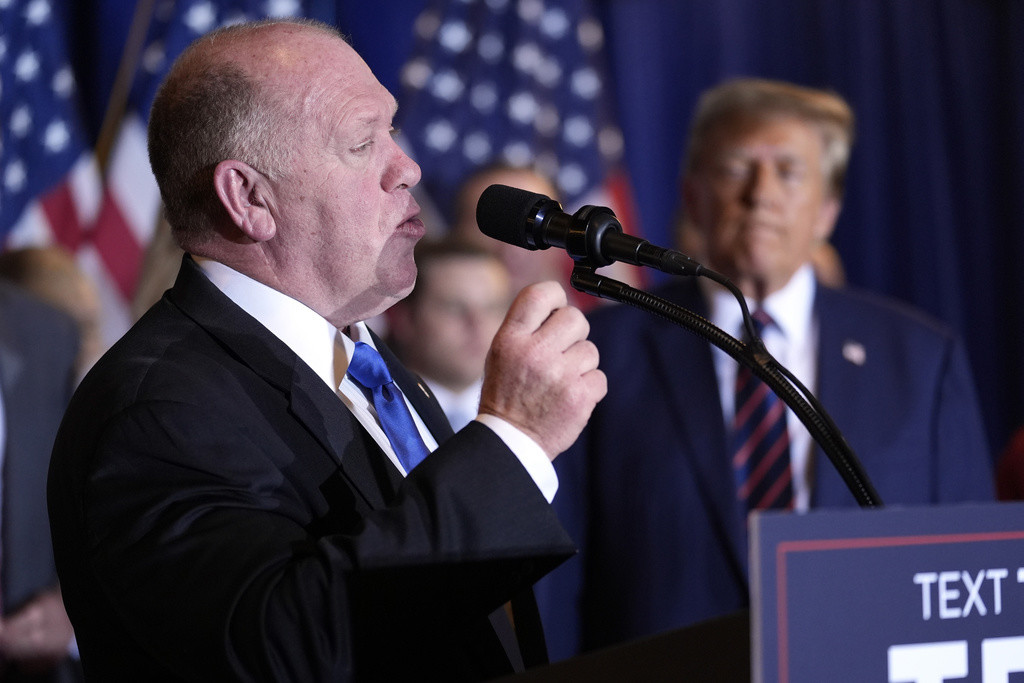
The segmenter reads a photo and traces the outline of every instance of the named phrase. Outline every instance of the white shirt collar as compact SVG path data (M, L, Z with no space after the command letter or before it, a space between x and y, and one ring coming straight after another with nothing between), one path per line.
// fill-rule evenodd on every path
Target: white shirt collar
M346 368L338 368L336 377L334 346L337 338L345 345L346 358L351 358L354 342L348 336L338 333L337 328L306 305L219 262L207 258L193 257L200 267L213 284L237 305L263 325L286 345L335 391L338 387ZM367 329L363 323L357 323L349 331L356 339L373 345Z
M812 328L814 298L817 286L811 265L806 263L795 273L784 287L768 296L760 305L772 318L785 338L792 340L799 340L807 338ZM703 278L701 284L708 302L710 321L723 330L738 337L742 337L742 311L731 292ZM747 298L747 304L752 313L758 305L757 301Z

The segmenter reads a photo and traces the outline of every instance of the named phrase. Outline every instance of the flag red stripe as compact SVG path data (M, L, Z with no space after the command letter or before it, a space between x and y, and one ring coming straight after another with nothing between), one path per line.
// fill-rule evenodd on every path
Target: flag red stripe
M108 191L105 195L92 238L96 248L109 274L126 301L131 301L134 295L143 256L143 250L127 223L119 207Z
M83 240L83 230L79 220L70 186L67 182L62 182L40 197L39 204L46 217L55 241L73 253L75 252Z

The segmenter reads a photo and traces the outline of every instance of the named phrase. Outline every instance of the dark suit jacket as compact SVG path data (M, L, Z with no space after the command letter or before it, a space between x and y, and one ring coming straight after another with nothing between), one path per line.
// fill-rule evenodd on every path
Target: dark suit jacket
M55 435L74 386L78 336L77 328L70 318L7 284L0 284L0 385L6 429L3 466L1 601L4 615L12 615L38 594L56 586L57 578L51 546L45 498L47 467ZM16 680L17 673L9 667L0 680ZM48 680L61 680L56 673Z
M330 388L285 345L213 287L188 256L173 288L97 365L78 389L59 432L50 475L49 501L56 556L66 604L76 628L86 674L99 680L214 681L474 680L512 670L486 616L570 554L573 547L534 482L497 436L477 422L453 436L440 409L382 347L393 375L442 445L404 481Z
M554 504L582 553L537 586L552 659L692 623L748 607L745 523L737 504L710 344L689 331L633 307L615 306L593 313L591 338L598 346L610 389L575 447L556 461L561 486ZM948 331L907 308L863 293L818 288L814 306L820 322L817 396L850 443L885 504L922 504L993 499L991 463L975 393L963 348ZM857 503L825 455L817 447L813 460L813 507L853 507ZM706 317L706 306L695 282L680 279L659 294Z

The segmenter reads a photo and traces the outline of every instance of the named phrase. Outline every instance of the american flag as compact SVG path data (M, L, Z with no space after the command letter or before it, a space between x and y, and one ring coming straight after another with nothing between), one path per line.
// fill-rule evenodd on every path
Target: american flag
M156 0L152 5L151 15L143 18L148 28L141 52L138 57L132 86L108 163L102 203L94 230L94 237L120 306L123 329L128 327L130 305L136 290L145 251L156 233L160 210L159 192L148 162L146 131L149 109L158 87L176 57L196 38L218 27L252 19L302 16L304 7L300 0Z
M0 146L0 236L6 249L58 243L79 254L79 260L88 272L97 259L90 235L99 202L100 178L80 118L76 81L68 60L65 6L58 0L6 0L0 3Z
M403 70L400 124L404 138L423 171L424 187L443 213L449 214L459 185L476 168L497 163L534 167L555 181L567 211L585 204L610 206L628 230L632 222L631 192L622 166L623 140L611 108L612 97L603 62L603 30L585 0L436 0L416 19L417 49Z

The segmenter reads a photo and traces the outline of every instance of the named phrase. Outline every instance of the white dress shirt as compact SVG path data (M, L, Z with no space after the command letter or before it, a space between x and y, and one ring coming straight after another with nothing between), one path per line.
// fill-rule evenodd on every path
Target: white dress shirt
M762 338L768 351L812 392L816 392L818 345L818 324L813 312L813 303L817 284L810 264L799 269L783 288L767 297L760 305L771 317L776 324L765 329ZM791 409L787 409L787 427L790 437L790 453L793 475L794 509L805 512L810 506L813 441L809 433ZM732 293L703 278L701 284L708 302L710 322L739 340L745 335L740 307ZM734 415L734 391L738 362L714 345L712 349L723 415L728 429ZM752 314L758 308L758 302L748 299L747 304Z
M395 467L405 476L405 471L378 421L370 395L347 375L347 366L357 340L375 347L366 325L361 322L351 326L347 336L306 305L268 286L254 280L216 261L195 256L196 262L214 285L237 305L267 328L270 332L284 343L336 392L346 406L381 448ZM559 485L553 466L541 447L529 437L506 421L493 415L477 415L476 420L491 428L515 454L550 503ZM439 446L413 407L403 395L419 432L429 450L433 451Z
M482 377L462 391L454 391L428 377L422 376L424 380L430 388L441 406L454 430L457 431L474 419L477 414L481 396L482 384Z

